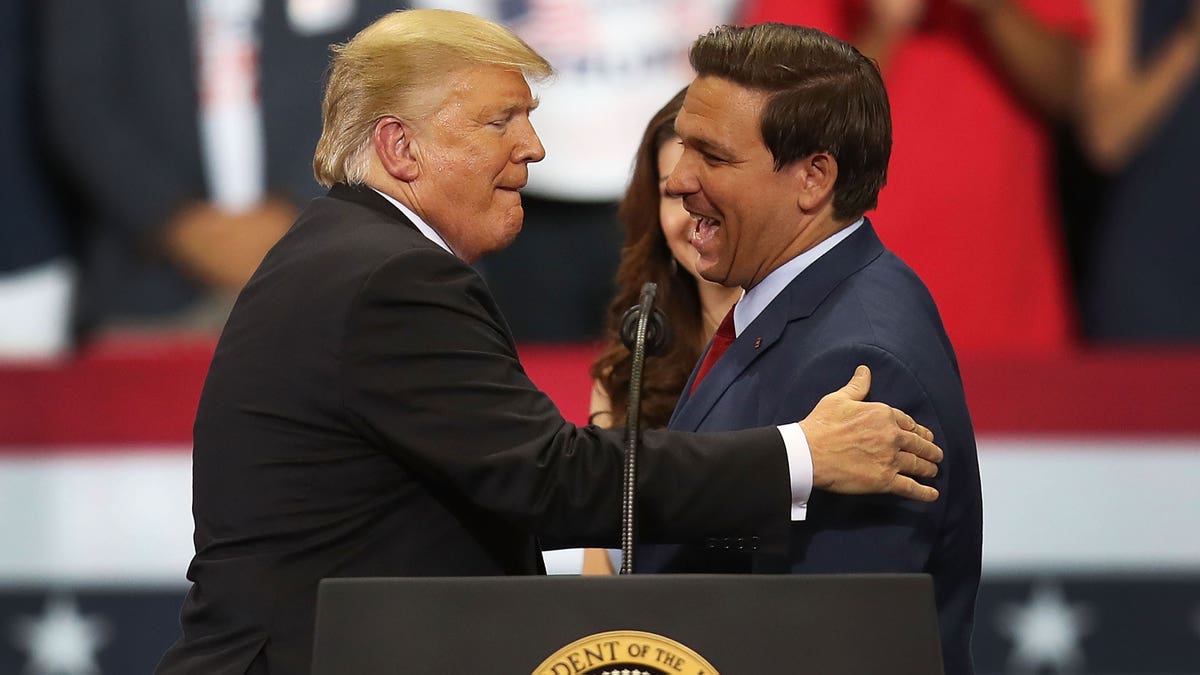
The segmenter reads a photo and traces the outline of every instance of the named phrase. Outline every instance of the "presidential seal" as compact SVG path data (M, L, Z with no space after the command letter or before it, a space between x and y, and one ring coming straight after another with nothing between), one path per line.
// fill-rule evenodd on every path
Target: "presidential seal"
M702 656L686 646L660 635L639 631L621 630L600 633L584 637L558 650L534 670L532 675L720 675Z

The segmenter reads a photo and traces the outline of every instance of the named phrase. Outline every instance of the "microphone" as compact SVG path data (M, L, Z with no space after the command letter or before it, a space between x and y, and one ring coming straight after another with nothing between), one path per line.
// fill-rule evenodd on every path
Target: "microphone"
M670 326L663 312L654 307L648 320L645 339L645 355L650 356L656 355L664 351L669 345L673 336ZM620 334L621 340L625 347L632 352L636 349L636 335L641 312L642 304L636 304L629 308L623 315L620 326Z
M637 452L640 439L640 399L644 360L646 355L658 353L666 349L671 338L669 325L664 314L653 306L657 288L655 283L647 282L642 287L638 304L630 308L623 317L620 330L622 342L632 352L632 359L626 419L625 442L625 459L622 496L622 517L621 530L622 562L619 574L631 574L633 569L633 552L635 520Z

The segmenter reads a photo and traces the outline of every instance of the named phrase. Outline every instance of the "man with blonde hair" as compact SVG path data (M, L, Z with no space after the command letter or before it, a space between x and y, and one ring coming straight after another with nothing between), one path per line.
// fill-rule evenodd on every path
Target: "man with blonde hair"
M476 17L449 11L413 10L387 15L335 51L324 104L324 130L313 162L318 180L331 186L328 196L314 201L268 255L237 301L214 356L198 409L194 433L195 556L187 574L193 585L182 610L183 638L165 654L158 673L308 673L317 585L325 577L541 574L538 535L576 544L611 544L617 537L622 449L620 433L573 426L525 376L505 321L470 262L511 242L521 228L527 167L545 154L528 116L537 105L525 79L549 76L550 64L505 29ZM870 378L863 368L847 386L825 398L803 422L723 434L646 433L641 465L641 536L653 541L732 537L767 548L782 547L791 509L804 502L812 486L853 493L888 492L928 502L937 492L911 478L933 476L941 454L926 430L887 405L862 403Z

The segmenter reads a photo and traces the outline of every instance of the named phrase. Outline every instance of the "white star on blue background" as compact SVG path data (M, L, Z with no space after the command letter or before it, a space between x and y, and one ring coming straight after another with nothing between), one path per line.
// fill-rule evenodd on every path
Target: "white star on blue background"
M1013 648L1009 655L1009 665L1019 672L1033 672L1047 668L1059 673L1080 672L1085 662L1080 640L1093 626L1093 613L1081 604L1067 604L1061 587L1057 583L1043 582L1034 586L1026 603L1008 603L1000 608L998 620L1000 632L1012 638Z
M29 655L24 671L25 675L100 675L95 653L109 640L112 631L107 622L96 616L81 615L74 597L65 595L48 596L42 615L35 617L21 617L12 624L11 633L16 644Z

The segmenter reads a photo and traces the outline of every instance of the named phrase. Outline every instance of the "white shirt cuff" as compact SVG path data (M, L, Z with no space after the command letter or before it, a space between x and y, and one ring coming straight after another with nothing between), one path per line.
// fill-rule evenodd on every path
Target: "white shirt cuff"
M813 470L811 453L805 434L797 422L779 426L778 429L784 441L789 469L792 499L791 514L791 521L802 521L806 519L808 501L811 495L813 483Z

